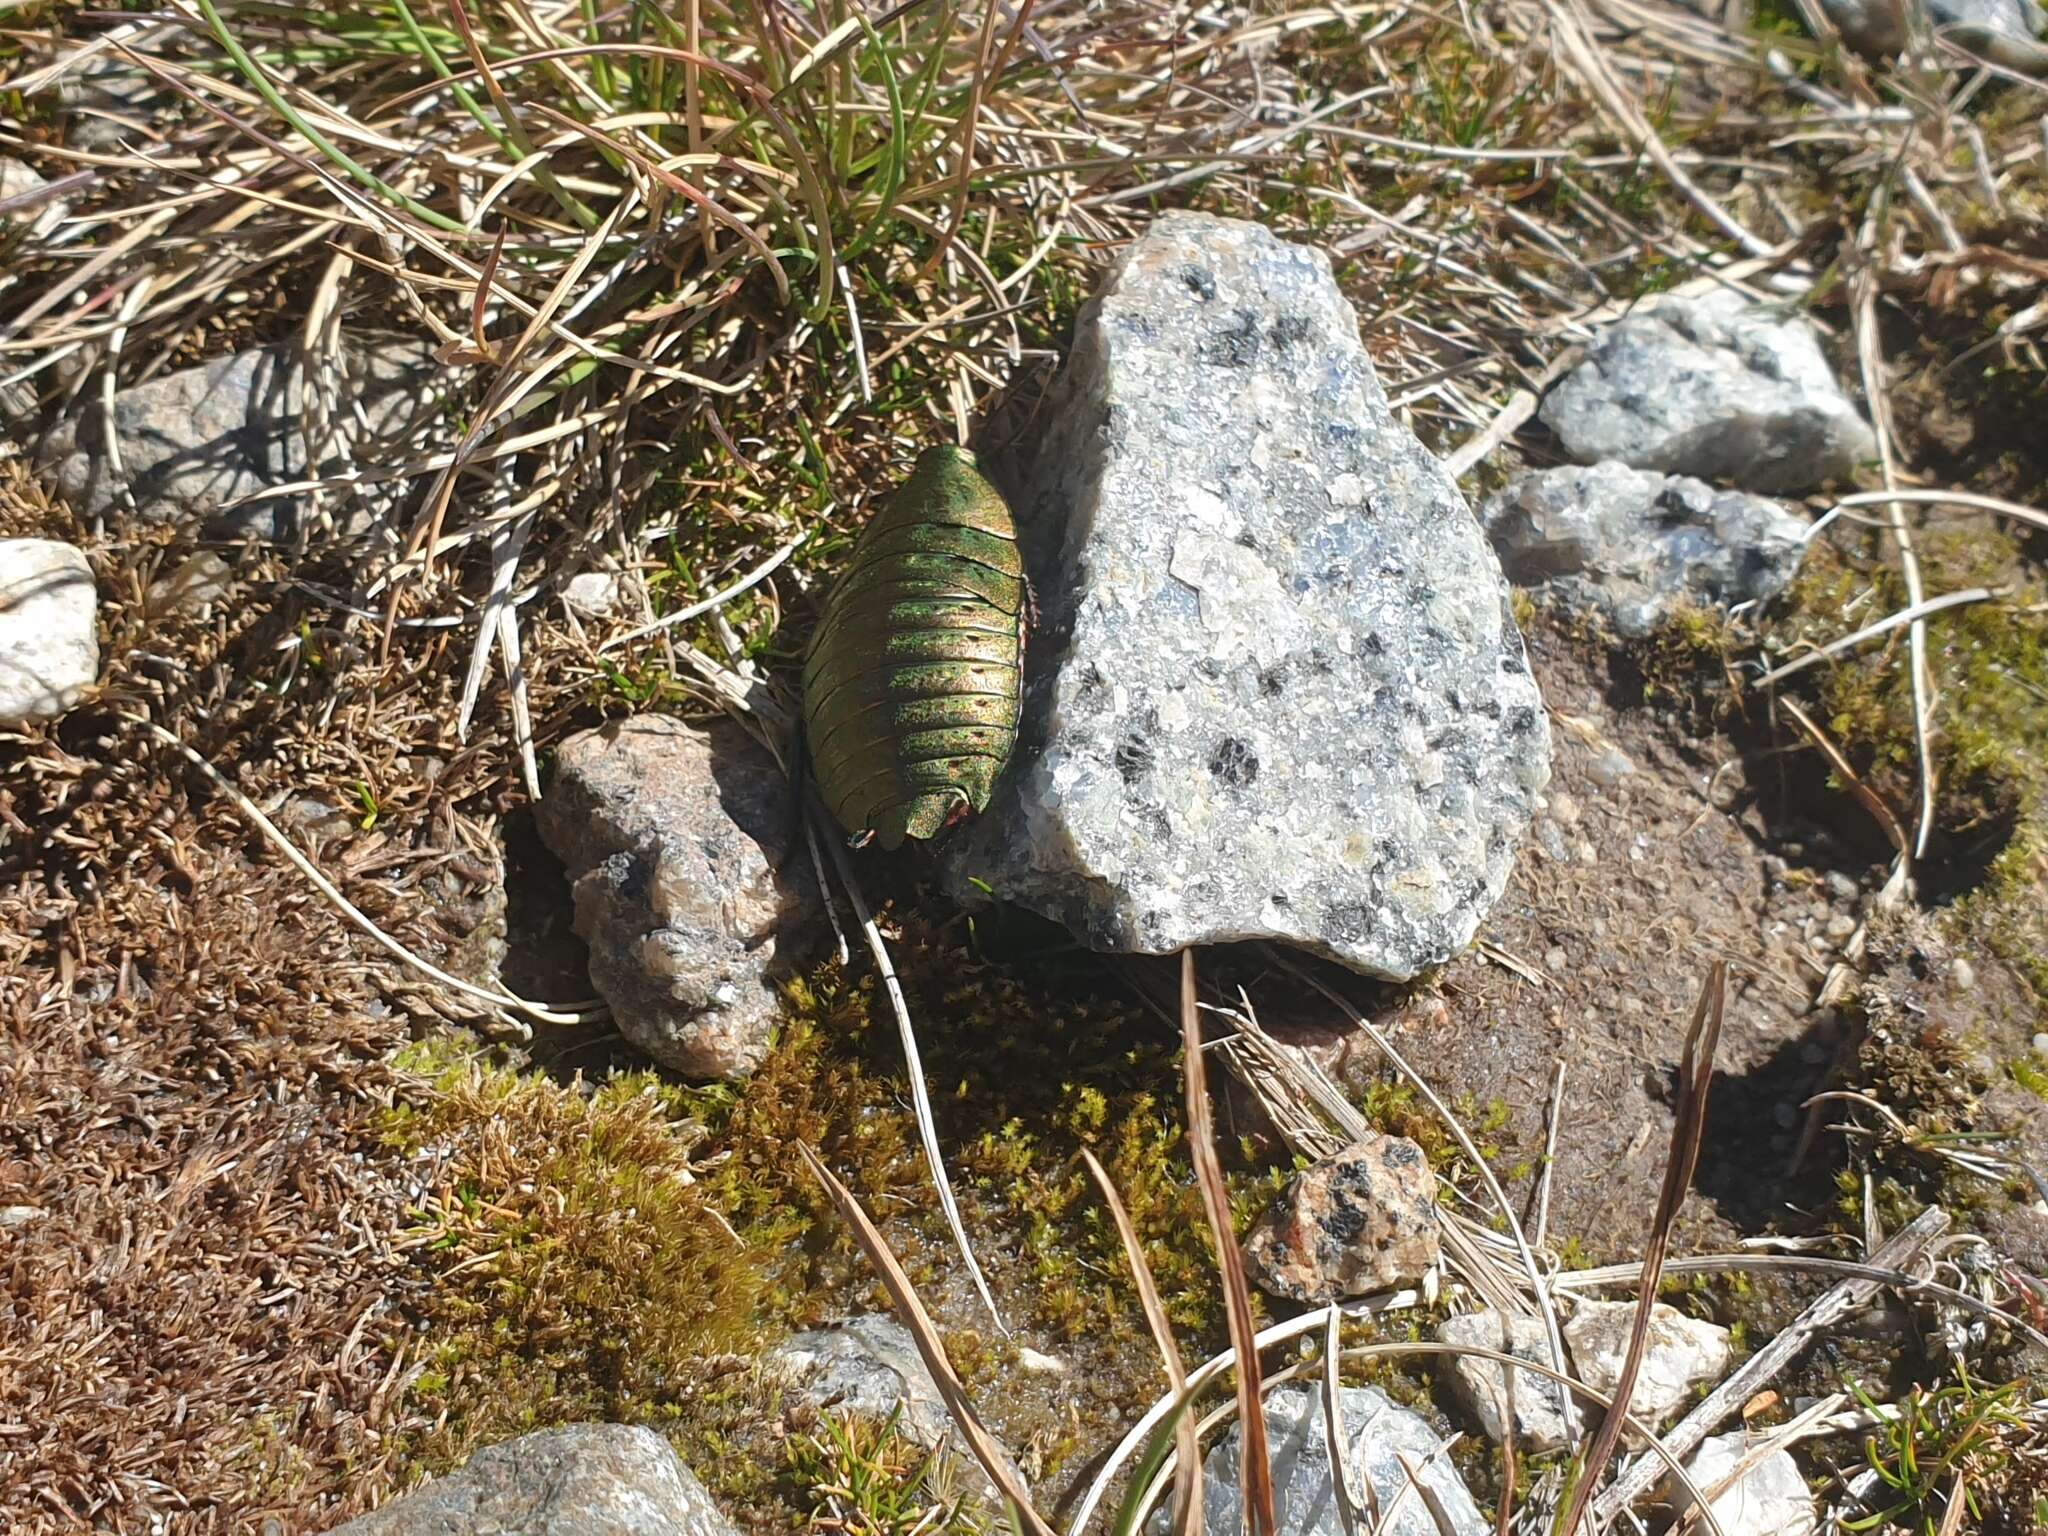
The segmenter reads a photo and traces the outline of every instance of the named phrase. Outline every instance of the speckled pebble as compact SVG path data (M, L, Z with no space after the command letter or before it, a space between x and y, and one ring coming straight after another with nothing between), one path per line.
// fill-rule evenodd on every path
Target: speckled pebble
M2034 1052L2039 1055L2048 1056L2048 1032L2039 1032L2032 1036L2031 1045Z
M1414 1141L1375 1133L1299 1173L1244 1238L1244 1257L1251 1280L1272 1295L1315 1304L1414 1284L1438 1262L1439 1234L1435 1212L1436 1181L1424 1154Z
M1974 967L1967 959L1958 957L1951 965L1950 977L1952 985L1959 991L1966 992L1973 990L1976 984L1976 975Z

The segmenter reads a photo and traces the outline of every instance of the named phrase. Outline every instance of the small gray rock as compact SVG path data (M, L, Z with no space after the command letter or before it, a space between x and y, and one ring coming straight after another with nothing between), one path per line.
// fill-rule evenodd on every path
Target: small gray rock
M280 349L262 349L235 354L162 376L118 393L113 412L119 475L107 447L104 413L89 404L56 426L39 450L45 463L54 467L57 487L82 515L96 518L119 508L125 486L145 522L189 522L215 534L276 538L279 519L292 511L290 501L259 500L236 506L229 504L304 474L304 446L293 427L298 405L297 376Z
M1747 1434L1737 1432L1707 1438L1687 1464L1688 1475L1707 1497L1710 1509L1725 1536L1813 1536L1819 1529L1813 1498L1795 1460L1783 1449L1772 1452L1724 1492L1716 1496L1712 1490L1730 1474L1748 1452ZM1662 1499L1675 1516L1683 1515L1694 1503L1673 1478L1666 1482ZM1704 1531L1704 1522L1693 1528Z
M184 615L197 616L228 597L234 589L233 569L218 553L201 550L152 583L147 593L147 607L152 616Z
M1640 469L1725 481L1752 492L1798 494L1846 475L1877 453L1873 431L1839 388L1809 320L1751 302L1736 292L1718 290L1700 297L1668 297L1604 328L1589 346L1586 358L1549 392L1538 411L1572 458L1585 465L1612 460Z
M1687 603L1727 606L1773 596L1790 582L1803 558L1806 523L1775 502L1738 492L1718 491L1697 479L1637 469L1612 461L1586 467L1564 466L1532 473L1489 499L1479 513L1510 580L1520 587L1545 589L1575 611L1600 614L1624 637L1646 636Z
M880 1420L901 1409L897 1425L908 1438L928 1449L937 1449L952 1433L951 1418L907 1328L885 1314L864 1314L828 1328L809 1330L794 1336L767 1356L767 1368L783 1376L812 1406L822 1411L844 1411Z
M642 716L570 737L559 748L555 778L538 810L538 829L573 881L576 931L590 945L590 974L625 1037L659 1063L690 1076L742 1077L765 1056L778 1015L776 985L822 949L823 914L807 860L788 857L796 832L791 788L772 757L737 725L721 721L706 730L661 716Z
M98 680L97 587L84 554L69 544L45 539L0 539L0 727L57 719L82 700Z
M620 579L617 573L605 571L584 571L571 578L560 594L567 605L581 614L600 617L612 613L618 605L620 593Z
M2045 14L2033 0L1926 0L1926 13L1933 32L2006 67L2030 73L2048 72L2048 48L2040 41ZM1908 42L1902 6L1898 0L1821 0L1822 8L1852 48L1875 57L1889 57L1904 50Z
M143 129L178 98L143 67L109 51L94 54L61 80L58 93L66 109L66 140L70 147L88 152L115 153L127 145L147 141ZM153 39L131 38L129 44L143 51L160 51L162 36Z
M1009 496L1044 615L1032 641L1018 760L989 809L948 851L951 887L965 901L987 890L1062 921L1096 948L1164 954L1187 945L1268 938L1309 948L1366 972L1402 980L1464 948L1503 888L1549 770L1549 728L1493 556L1449 476L1392 415L1323 252L1281 242L1258 224L1177 212L1152 222L1080 315L1071 356L1039 415L1043 437L987 461Z
M305 378L292 349L279 345L218 358L120 390L113 403L114 452L108 452L106 413L91 403L54 425L38 446L38 456L75 509L91 518L122 507L124 490L145 522L189 525L210 536L288 542L297 536L309 501L301 496L263 494L273 487L306 477L308 460L303 421ZM336 429L352 448L365 450L403 434L438 392L437 373L423 344L406 339L351 350L345 367L348 399Z
M1439 1497L1455 1536L1482 1536L1492 1529L1446 1455L1435 1454L1443 1440L1420 1415L1394 1404L1381 1390L1370 1386L1339 1388L1339 1409L1347 1441L1353 1494L1363 1500L1363 1483L1370 1482L1383 1515L1382 1536L1439 1536L1439 1526L1395 1457L1404 1452L1420 1469L1420 1481ZM1264 1403L1279 1536L1341 1536L1344 1531L1331 1478L1326 1422L1320 1393L1292 1383L1272 1391ZM1239 1482L1242 1427L1235 1423L1203 1459L1203 1517L1208 1533L1228 1533L1243 1530L1243 1497ZM1171 1514L1162 1509L1148 1527L1155 1536L1164 1536Z
M649 1429L615 1424L583 1424L527 1434L478 1451L463 1469L338 1528L332 1536L737 1536L736 1530L662 1437Z
M0 231L12 233L10 226L47 227L61 218L68 205L62 195L40 196L51 183L24 161L0 155Z
M1439 1248L1434 1176L1419 1145L1406 1138L1373 1134L1298 1173L1244 1240L1244 1256L1251 1279L1271 1295L1317 1304L1416 1283L1437 1264Z
M1546 1374L1517 1370L1514 1383L1515 1434L1519 1447L1539 1451L1559 1450L1576 1444L1584 1424L1583 1410L1565 1387ZM1501 1314L1490 1309L1449 1318L1437 1327L1437 1338L1443 1343L1482 1348L1549 1366L1551 1358L1541 1320L1527 1317L1509 1318L1504 1346ZM1507 1417L1506 1385L1501 1365L1489 1360L1461 1355L1452 1357L1451 1378L1454 1389L1489 1438L1498 1443L1504 1442Z
M1689 1401L1695 1387L1721 1379L1732 1359L1729 1330L1688 1316L1661 1301L1653 1306L1648 1344L1632 1391L1630 1411L1646 1423L1657 1424ZM1638 1310L1634 1302L1581 1301L1561 1330L1575 1369L1586 1386L1610 1395L1617 1387Z

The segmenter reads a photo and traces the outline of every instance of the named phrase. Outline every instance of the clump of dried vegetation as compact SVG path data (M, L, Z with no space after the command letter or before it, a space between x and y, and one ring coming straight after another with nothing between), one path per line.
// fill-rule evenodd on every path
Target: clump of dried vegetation
M659 1422L759 1525L800 1513L876 1531L924 1521L901 1448L816 1427L793 1481L762 1440L776 1395L727 1355L756 1334L873 1290L802 1148L838 1168L925 1292L957 1293L871 985L828 971L797 990L779 1052L746 1089L682 1089L643 1075L590 1084L442 1037L528 1028L502 938L505 830L565 730L636 707L733 707L775 685L872 489L914 443L963 433L1056 348L1102 259L1157 207L1190 204L1258 218L1331 249L1394 401L1478 485L1543 445L1523 428L1552 365L1597 322L1658 291L1716 281L1802 305L1831 327L1882 431L1884 458L1836 508L1793 601L1743 627L1665 638L1658 675L1676 696L1733 696L1793 752L1814 752L1899 852L1893 900L1952 898L1941 943L1988 944L2028 985L1998 1046L2042 1013L2048 714L2039 513L2048 169L2041 88L1931 41L1901 65L1871 66L1770 0L1750 19L1627 0L1179 9L1133 0L1092 7L419 3L333 8L178 0L141 14L20 5L0 16L0 153L28 160L51 185L0 212L0 407L92 420L126 387L242 347L278 345L304 359L300 547L230 549L234 595L199 613L151 599L191 543L119 510L90 527L42 497L23 455L0 459L0 533L73 537L95 561L107 668L99 698L57 726L0 740L0 1465L6 1528L214 1531L331 1520L505 1432L589 1413ZM1143 1405L1141 1300L1206 1356L1231 1338L1170 1072L1172 1041L1131 1008L1047 1003L1045 953L980 970L977 941L897 921L915 1003L967 1028L928 1047L941 1124L1004 1305L1101 1364L1111 1414ZM1893 1521L2039 1518L2039 1414L1939 1358L1889 1416L1774 1415L1787 1439L1868 1448L1825 1463L1840 1509ZM1878 1155L1851 1168L1858 1224L1904 1156L1941 1174L1892 1184L1922 1199L2014 1173L1971 1146L1976 1111L1885 986L1864 1003L1867 1042L1835 1104ZM2041 1295L1918 1225L1868 1259L1969 1291L1916 1294L1962 1355L2015 1333L1982 1309ZM426 431L389 443L352 436L351 351L427 344L438 398ZM1239 1046L1225 1052L1304 1156L1356 1127L1336 1090ZM1272 1346L1333 1329L1293 1370L1378 1372L1417 1354L1399 1311L1269 1323ZM297 838L369 924L470 992L401 962L318 893L155 728L190 747ZM1375 1102L1462 1159L1457 1191L1520 1237L1488 1153L1413 1080ZM1540 1256L1475 1221L1449 1273L1477 1295L1548 1310ZM1509 1456L1496 1482L1526 1526L1557 1511L1563 1469ZM1238 1227L1284 1169L1245 1154L1208 1182ZM1101 1446L1045 1413L1025 1422L1036 1479ZM573 575L622 571L626 610L597 619L555 601ZM953 1329L964 1377L1016 1380L1005 1351ZM1084 1175L1089 1148L1129 1205L1130 1245ZM1825 662L1759 690L1757 649L1782 670L1827 647Z

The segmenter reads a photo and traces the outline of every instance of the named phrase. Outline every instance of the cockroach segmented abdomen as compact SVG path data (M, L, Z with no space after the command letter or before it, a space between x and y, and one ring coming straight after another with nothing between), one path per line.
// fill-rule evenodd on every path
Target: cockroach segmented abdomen
M986 807L1015 746L1022 694L1022 658L1028 599L1011 511L966 450L944 445L924 452L909 479L881 508L858 540L847 569L829 599L806 660L803 679L805 736L819 792L851 839L893 849L909 839L929 839Z

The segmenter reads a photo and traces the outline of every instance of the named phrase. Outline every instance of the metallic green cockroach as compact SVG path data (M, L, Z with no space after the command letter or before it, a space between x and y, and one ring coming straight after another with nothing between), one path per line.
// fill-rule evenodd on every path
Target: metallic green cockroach
M907 838L928 839L985 807L1016 742L1027 590L1010 510L965 449L942 445L922 453L909 480L882 506L858 540L851 562L829 600L805 661L803 712L807 751L822 798L858 847L871 839L892 850Z

